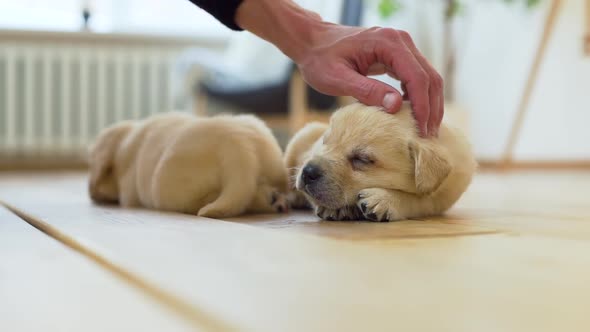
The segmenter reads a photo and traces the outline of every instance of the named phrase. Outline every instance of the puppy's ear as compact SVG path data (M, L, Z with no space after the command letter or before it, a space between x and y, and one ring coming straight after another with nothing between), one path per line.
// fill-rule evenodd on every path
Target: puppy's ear
M418 142L411 142L409 145L410 154L414 162L414 172L416 188L419 194L425 194L433 192L439 187L449 174L451 170L451 166L445 153L438 147Z
M90 169L89 180L89 193L91 198L97 202L116 202L118 199L118 190L116 184L116 180L113 173L114 159L120 143L129 131L132 125L128 122L124 122L105 129L98 137L95 143L89 149L87 160Z

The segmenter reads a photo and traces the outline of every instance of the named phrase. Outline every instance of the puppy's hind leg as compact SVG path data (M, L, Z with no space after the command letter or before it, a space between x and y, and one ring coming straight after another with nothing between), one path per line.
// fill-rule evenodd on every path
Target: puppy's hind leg
M247 207L255 197L257 189L257 181L259 170L259 164L254 152L245 149L232 155L225 155L221 167L222 185L220 194L217 199L200 209L198 215L203 217L216 218L236 216L246 211Z
M184 213L195 214L208 202L211 202L217 195L216 190L216 178L217 174L211 174L211 167L207 165L195 165L194 161L184 156L176 155L174 156L164 156L159 162L155 169L152 184L152 193L153 207L160 210L180 212Z
M254 198L250 204L247 210L248 212L257 213L271 213L278 212L280 213L287 212L289 207L286 195L280 191L276 188L267 184L259 184Z

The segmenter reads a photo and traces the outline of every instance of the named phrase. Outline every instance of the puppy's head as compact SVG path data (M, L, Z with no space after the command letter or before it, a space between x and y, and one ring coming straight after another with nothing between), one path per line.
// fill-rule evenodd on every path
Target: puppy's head
M119 194L115 166L115 157L121 142L126 136L133 126L132 122L122 122L106 129L100 133L94 144L90 147L88 155L89 173L89 193L92 200L102 203L117 203L119 199Z
M354 205L360 190L368 188L394 189L421 195L435 191L450 172L451 168L443 148L432 139L423 139L418 137L413 117L408 107L395 115L388 114L377 108L355 103L335 112L330 121L329 127L324 134L314 145L309 156L300 169L296 182L297 189L305 193L316 205L334 209Z

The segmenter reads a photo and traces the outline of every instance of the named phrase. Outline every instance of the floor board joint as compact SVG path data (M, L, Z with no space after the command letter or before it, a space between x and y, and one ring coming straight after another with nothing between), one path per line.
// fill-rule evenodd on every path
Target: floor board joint
M192 324L200 330L213 331L235 331L237 329L224 322L215 318L211 315L189 303L169 293L139 276L112 262L101 255L93 251L76 240L61 232L49 224L3 201L0 201L0 206L2 206L33 227L85 257L133 287L138 289L142 292Z

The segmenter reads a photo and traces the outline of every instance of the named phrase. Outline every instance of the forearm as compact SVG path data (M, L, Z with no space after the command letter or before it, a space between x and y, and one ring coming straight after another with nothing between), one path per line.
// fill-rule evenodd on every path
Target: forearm
M297 63L302 59L307 52L314 44L316 38L332 25L329 23L323 22L320 16L315 13L302 8L292 1L288 0L244 0L237 11L235 19L237 24L242 28L268 41L273 44Z

